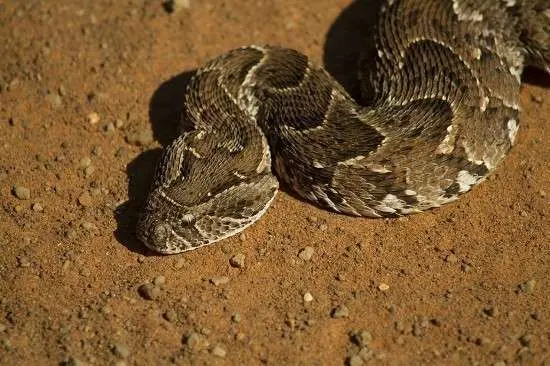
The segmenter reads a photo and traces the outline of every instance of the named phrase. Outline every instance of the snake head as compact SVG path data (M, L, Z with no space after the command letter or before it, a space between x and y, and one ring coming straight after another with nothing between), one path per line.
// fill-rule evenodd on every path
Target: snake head
M195 241L188 239L193 237L191 232L196 219L194 215L181 210L174 210L173 204L158 190L151 193L148 199L145 207L138 220L137 233L138 238L149 248L157 252L164 254L173 254L192 249L199 244Z
M262 140L257 141L255 145L249 141L248 148L239 150L233 142L220 146L219 137L198 132L181 136L166 149L159 163L153 188L139 217L137 228L137 236L149 248L163 254L171 254L192 250L236 234L257 220L265 211L276 194L278 183L270 171L269 158L263 155L269 154L268 150L262 148Z

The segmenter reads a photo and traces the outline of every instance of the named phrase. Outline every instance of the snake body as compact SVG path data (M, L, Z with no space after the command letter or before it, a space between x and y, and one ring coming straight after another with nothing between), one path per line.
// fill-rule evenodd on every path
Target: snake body
M176 253L194 249L236 234L254 222L265 212L277 192L280 180L302 197L319 205L344 214L371 217L393 217L426 210L455 200L485 178L505 157L515 140L518 128L520 76L525 64L535 65L550 72L550 0L386 0L380 11L378 22L373 31L374 56L360 60L360 76L364 100L360 105L323 69L295 50L270 46L251 46L233 50L209 62L198 71L188 86L185 107L195 129L181 134L165 149L157 168L152 189L138 221L137 236L149 247L161 253Z

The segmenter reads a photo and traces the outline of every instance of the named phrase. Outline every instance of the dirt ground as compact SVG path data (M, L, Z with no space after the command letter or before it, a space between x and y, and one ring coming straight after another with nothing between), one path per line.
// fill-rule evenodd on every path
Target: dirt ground
M168 12L159 0L26 0L0 0L0 311L0 365L70 365L229 364L311 365L376 364L404 365L433 364L480 365L550 364L550 77L532 69L523 75L521 126L516 146L494 175L455 204L398 220L374 220L347 217L327 212L281 191L265 216L242 235L187 254L163 257L146 250L133 235L136 215L150 184L153 167L162 147L174 138L185 86L194 70L210 58L236 47L254 43L269 43L296 48L323 64L353 93L355 60L361 45L363 24L374 16L370 1L328 0L189 0L177 12Z

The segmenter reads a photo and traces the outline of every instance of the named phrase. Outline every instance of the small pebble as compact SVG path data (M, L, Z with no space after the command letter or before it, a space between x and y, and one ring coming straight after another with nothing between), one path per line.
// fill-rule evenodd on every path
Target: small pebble
M160 276L156 276L153 280L153 284L156 286L161 287L165 285L166 281L165 277L161 275Z
M303 296L303 299L305 303L313 301L314 298L313 297L311 293L310 292L306 292Z
M176 13L182 10L183 9L189 9L191 5L191 4L190 0L167 0L165 3L165 7L168 12L172 13Z
M128 358L130 354L130 351L127 345L120 343L118 343L114 345L113 349L113 353L117 356L124 359Z
M536 280L534 279L532 279L528 281L519 285L519 287L520 291L525 293L533 291L536 285Z
M86 221L84 222L82 222L81 225L82 228L88 231L93 231L97 230L97 226L94 223Z
M349 317L349 309L344 305L339 305L333 309L331 313L332 318L338 319L339 318L345 318Z
M175 262L174 266L176 269L180 269L184 267L186 263L186 260L182 258L179 259Z
M225 276L221 276L217 277L214 277L210 279L210 282L216 286L218 286L226 284L230 281L229 277Z
M241 320L242 319L240 314L238 313L234 313L231 318L231 320L235 323L239 323Z
M30 189L28 188L23 186L15 185L13 188L13 193L18 199L22 200L26 200L30 199Z
M86 177L89 177L94 173L95 169L93 166L89 166L84 169L84 173Z
M137 289L142 297L148 300L154 300L159 297L160 293L161 293L160 288L150 283L147 283L142 285Z
M226 357L227 352L226 351L224 348L218 345L216 345L211 351L212 355L222 358Z
M498 315L498 309L495 307L488 307L484 309L483 308L483 313L489 317L494 317Z
M83 169L88 167L90 166L92 162L90 157L86 156L86 157L81 158L79 162L79 167Z
M201 334L194 332L185 337L185 342L186 346L190 348L193 351L198 352L207 349L210 345L209 341L206 338L206 337Z
M245 264L245 255L240 253L239 253L230 258L229 262L232 267L239 268L244 268Z
M101 146L96 145L94 146L93 146L92 150L92 154L96 156L101 156L103 151L102 150Z
M63 362L63 365L66 366L84 366L88 365L84 362L72 356L71 356Z
M352 341L357 345L361 347L364 347L369 345L372 340L372 337L371 333L365 330L360 330L362 331L354 332L352 335Z
M378 287L379 290L384 292L385 291L389 290L390 286L388 284L384 283L380 283Z
M26 257L22 256L23 257L18 257L18 266L22 268L26 268L31 266L31 264L30 260Z
M478 337L475 341L474 343L478 346L486 346L490 344L491 342L488 338L484 337Z
M458 259L456 255L452 253L448 255L447 255L445 259L446 262L449 263L457 263Z
M85 207L89 207L92 206L93 203L91 195L86 191L79 196L78 201L81 205Z
M306 246L306 247L300 250L298 254L298 257L304 261L308 261L311 260L315 250L314 248L310 246Z
M520 342L522 346L526 347L530 347L532 343L533 337L532 335L528 334L523 334L519 339Z
M170 322L173 322L177 320L177 315L175 311L171 309L168 309L163 315L164 319L165 319Z
M42 212L43 210L43 206L39 203L34 203L32 206L32 210L36 212Z
M46 98L47 102L52 106L52 108L56 109L62 106L62 99L60 95L56 93L48 93L45 98Z
M76 239L77 235L77 234L76 230L72 229L70 229L66 231L65 236L68 239L72 240Z
M110 122L106 124L102 127L103 132L107 135L111 135L115 130L115 127L113 123L111 122Z
M541 97L538 95L531 95L531 100L536 103L538 104L542 104L542 97Z
M87 116L88 122L92 125L93 125L97 124L100 120L100 117L98 113L94 112L87 114Z
M348 362L347 362L349 366L360 366L364 365L364 360L358 355L354 355L350 357L349 356Z

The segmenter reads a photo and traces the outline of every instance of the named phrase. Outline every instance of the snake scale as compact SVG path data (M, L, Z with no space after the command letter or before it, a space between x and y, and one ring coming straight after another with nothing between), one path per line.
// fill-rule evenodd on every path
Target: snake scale
M455 200L485 178L505 157L515 140L518 128L520 77L524 66L531 65L550 72L550 0L384 0L373 33L373 57L361 59L359 69L363 100L358 104L329 73L295 50L270 46L250 46L233 50L214 59L198 70L188 86L185 102L186 113L195 128L178 136L164 151L156 170L153 186L138 220L137 235L150 249L167 254L192 250L238 233L257 220L267 209L277 192L280 180L300 196L321 206L344 214L371 217L394 217L426 210Z

